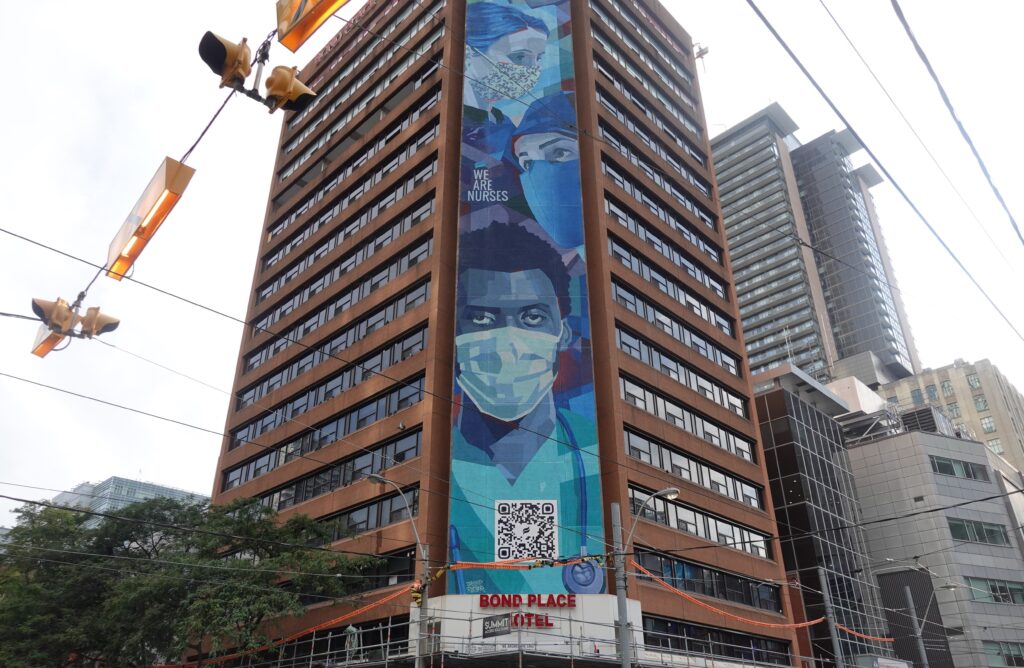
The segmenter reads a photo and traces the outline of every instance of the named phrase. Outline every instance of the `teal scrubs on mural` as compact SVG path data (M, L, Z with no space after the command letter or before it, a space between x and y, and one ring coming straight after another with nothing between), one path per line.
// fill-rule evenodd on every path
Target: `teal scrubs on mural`
M592 552L599 552L602 539L596 432L593 422L559 409L559 420L550 438L545 441L515 479L511 482L485 451L466 442L457 428L453 433L452 451L457 454L452 463L450 523L459 543L452 545L452 558L472 562L486 562L502 560L496 553L496 507L503 501L554 502L556 511L553 521L557 545L556 554L532 554L531 547L548 545L549 534L543 528L540 536L530 534L528 529L517 531L515 541L498 537L498 543L516 543L524 539L513 556L569 557L581 554L583 529L580 525L581 494L586 493L588 543ZM562 567L542 567L528 571L475 569L461 571L461 578L449 577L451 593L555 593L567 591L562 578ZM578 464L571 443L580 443L585 477L581 480L577 474ZM530 586L526 585L525 573L529 573ZM460 579L466 590L458 591ZM522 519L541 521L537 516Z

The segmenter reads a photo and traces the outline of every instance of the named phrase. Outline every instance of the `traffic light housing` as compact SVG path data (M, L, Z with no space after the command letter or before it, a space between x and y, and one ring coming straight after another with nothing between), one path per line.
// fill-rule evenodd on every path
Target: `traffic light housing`
M40 357L44 357L63 341L73 329L77 321L77 317L65 300L58 298L54 301L33 298L32 303L32 311L44 322L40 328L33 346L32 353Z
M244 88L244 81L251 73L252 69L251 64L252 60L251 51L247 43L247 39L243 37L240 43L236 44L221 37L207 30L200 42L199 49L200 56L213 72L221 77L220 87L230 87L236 89Z
M85 316L80 317L81 335L88 338L115 330L119 324L119 320L108 315L101 313L99 307L89 307L86 312Z
M266 80L267 98L266 102L270 109L270 114L281 108L290 111L301 111L311 104L316 94L297 78L298 67L276 66Z

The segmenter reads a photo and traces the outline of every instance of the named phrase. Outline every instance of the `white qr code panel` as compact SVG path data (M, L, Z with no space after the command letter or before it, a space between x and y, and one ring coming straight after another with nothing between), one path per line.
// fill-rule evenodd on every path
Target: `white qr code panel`
M557 523L557 502L553 500L500 500L496 502L495 521L495 554L497 560L523 559L529 558L553 559L559 557Z

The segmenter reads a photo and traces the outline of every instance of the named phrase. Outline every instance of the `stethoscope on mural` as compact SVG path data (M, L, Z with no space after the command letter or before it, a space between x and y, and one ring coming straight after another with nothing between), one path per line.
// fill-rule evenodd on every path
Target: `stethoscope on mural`
M578 518L581 537L581 547L579 557L587 557L589 553L588 544L588 502L586 472L582 452L570 427L562 415L558 414L557 419L562 431L568 438L570 448L573 454L578 488ZM601 570L595 561L587 560L562 567L562 579L567 591L579 594L596 594L602 591L604 584ZM457 529L454 525L449 525L449 543L452 562L461 561L461 546ZM456 594L466 594L464 571L458 570L454 572Z

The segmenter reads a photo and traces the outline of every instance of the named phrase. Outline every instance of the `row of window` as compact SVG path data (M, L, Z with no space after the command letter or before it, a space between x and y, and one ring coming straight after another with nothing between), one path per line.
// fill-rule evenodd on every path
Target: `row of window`
M638 98L634 99L632 91L628 87L624 87L616 83L616 88L631 102L630 109L640 107L647 119L684 152L702 167L706 167L706 159L703 153L684 135L679 135L663 117L641 103L637 104ZM597 85L595 89L597 99L606 110L649 146L653 146L656 142L649 138L649 131L631 113L623 109L601 85Z
M229 447L233 449L245 442L251 441L279 426L317 407L370 378L376 373L395 365L423 350L426 345L427 333L426 327L421 327L346 366L342 370L319 382L267 411L264 415L232 430L232 441Z
M434 210L434 197L432 193L430 198L405 215L390 223L384 223L374 236L369 238L338 260L319 277L305 288L317 292L363 263L428 217ZM352 236L354 231L350 226L338 230L305 257L257 291L256 303L260 304L296 278L308 268Z
M938 474L970 479L988 481L990 480L987 467L985 465L948 458L930 455L931 469Z
M284 182L322 148L333 143L333 138L372 103L391 87L393 83L419 60L425 56L443 36L444 30L443 26L433 31L412 53L394 68L344 113L335 117L332 125L324 131L297 156L279 171L278 182ZM428 63L416 75L412 84L414 89L423 85L427 79L439 70L442 58L439 56L434 60ZM343 96L336 99L329 109L331 113L347 98Z
M362 245L322 270L319 275L280 301L272 308L253 322L254 336L279 321L360 266L376 256L376 240L387 240L387 244L399 233L399 229L389 228L384 234L368 243ZM407 265L412 266L429 255L429 248L424 248L430 242L421 240L411 251L407 251L404 255L412 258ZM386 283L389 279L385 278L381 284ZM401 221L396 225L401 226Z
M597 91L597 98L606 109L625 126L627 130L649 148L662 158L679 174L706 196L711 197L711 187L705 179L699 176L672 152L666 149L633 115L623 111L611 97L598 86ZM684 151L703 166L704 160L687 141ZM607 124L602 124L602 128L607 128Z
M641 361L705 397L744 418L748 417L747 401L663 349L616 323L616 341L620 350Z
M275 340L268 345L271 351L270 356L275 355L348 310L377 290L387 284L412 267L426 259L432 253L432 240L428 238L396 256L392 261L382 265L369 275L340 291L337 297L310 314L302 321L295 324L288 330L278 333ZM254 336L275 321L269 319L276 314L285 315L278 309L265 316L260 322L254 323ZM261 351L260 359L266 357Z
M1024 666L1024 643L1016 642L994 641L983 641L983 646L987 660L987 665L994 668L1009 667L1019 667Z
M729 431L696 413L690 408L623 376L620 376L620 388L621 398L629 404L669 422L675 426L747 461L754 461L754 443Z
M653 574L678 589L774 612L782 612L779 586L729 573L701 564L636 548L636 561ZM638 573L637 578L644 579L648 577Z
M670 37L655 21L643 11L635 1L632 4L645 19L642 21L633 16L623 5L616 0L605 0L641 37L666 64L682 79L689 85L693 86L693 76L685 67L669 56L668 51L659 43L655 41L645 28L645 26L652 26L666 42L680 55L684 55L684 51L675 39Z
M740 312L741 316L746 316L752 313L756 313L760 309L768 305L775 303L777 300L799 294L806 294L806 290L802 284L780 291L773 295L740 306ZM764 313L774 313L788 308L790 304L796 304L799 300L794 300L785 304L780 304ZM751 318L751 323L764 318L760 317L758 318ZM758 315L763 316L764 312ZM746 323L747 319L742 322Z
M770 537L766 535L685 505L677 501L671 501L658 497L644 505L652 493L630 484L629 495L631 513L652 521L707 540L763 558L770 558Z
M428 281L411 288L344 328L322 343L310 347L308 352L290 364L255 382L239 393L236 408L240 410L254 403L274 390L349 348L370 334L399 318L416 307L426 302L429 297L430 282ZM278 339L247 358L246 372L251 371L282 350L287 344L286 339Z
M658 209L666 209L647 190L622 173L606 156L602 153L602 171L615 181L617 185L643 203L660 218L664 219L663 215L659 213ZM716 226L714 218L672 183L664 179L659 178L654 181L681 206L690 212L708 228L715 232Z
M610 40L592 25L591 34L595 40L612 59L616 62L654 98L660 102L664 109L698 139L703 139L703 132L696 122L687 114L677 107L670 96L665 93L635 66L612 44ZM611 69L596 56L595 63L599 71L604 72ZM613 76L608 77L617 83Z
M655 285L659 290L685 307L699 317L728 335L733 337L733 328L731 320L701 299L690 290L649 264L641 254L637 253L614 237L609 234L609 251L611 255L646 281Z
M418 187L435 174L437 161L435 157L417 166L373 201L346 220L343 234L348 236L373 221L378 220L379 216L409 195ZM293 251L335 218L341 210L336 206L329 209L315 219L307 223L282 245L263 258L263 265L265 269L275 264Z
M785 666L792 665L788 643L775 639L702 626L675 620L643 615L644 645L649 648L658 648L667 652L721 657L742 662L752 662Z
M284 147L285 154L290 153L334 110L364 84L392 58L403 47L441 11L444 3L437 3L429 7L421 18L399 36L393 39L388 38L414 10L420 8L418 4L407 4L404 10L391 19L374 34L375 38L367 47L358 53L347 56L344 60L345 66L325 82L318 81L317 96L309 106L288 120L288 131L294 130L320 106L320 102L326 100L342 83L347 83L348 87L324 112L320 114ZM377 47L387 42L391 46L376 58L374 62L356 78L352 76L356 69L373 54ZM332 67L342 62L341 58L336 58ZM360 35L360 41L365 32Z
M761 489L745 481L699 461L679 450L627 428L625 432L625 449L629 456L669 472L690 482L755 508L763 509L763 497Z
M268 239L272 240L281 234L337 188L342 185L351 186L350 177L372 158L393 145L395 141L409 125L419 120L422 113L435 107L439 98L439 91L426 96L421 103L407 112L405 118L399 120L375 139L361 146L362 151L353 156L319 184L317 188L268 229ZM435 137L438 131L439 120L435 119L431 126L419 132L417 137L407 141L388 156L380 160L376 170L365 177L356 187L352 187L333 204L342 204L342 210L349 206L399 165L403 164ZM264 263L264 268L274 265L280 258L268 262L269 258Z
M594 3L590 2L589 4L593 12L605 25L635 56L639 60L652 72L690 109L695 112L697 111L697 103L687 90L680 86L655 62L654 58L650 56L610 17ZM625 68L633 74L631 65L622 63ZM688 80L687 84L692 86L692 80Z
M972 598L978 601L1011 604L1024 605L1024 582L1020 582L974 577L966 577L967 583L971 590Z
M678 342L694 350L707 359L717 364L735 376L739 376L738 358L714 344L670 314L622 283L613 280L612 289L613 297L618 303L633 313L667 333Z
M725 288L723 284L706 271L704 267L678 246L664 238L651 227L634 216L626 209L622 207L606 196L605 203L606 211L611 214L613 219L651 246L662 255L684 270L692 277L710 289L723 299L727 299Z
M344 510L320 521L329 529L329 542L335 542L368 531L402 521L410 517L418 515L418 504L419 490L417 486L403 491L410 507L406 507L406 502L397 492L388 496L378 498L356 507Z
M709 213L672 180L666 177L664 173L635 150L630 143L622 138L605 123L600 123L599 128L600 136L605 139L607 144L616 150L631 163L636 166L652 181L701 220L708 227L715 229L713 216Z
M1005 526L999 524L970 520L951 518L947 518L951 533L954 540L988 544L1006 546L1010 545L1008 534Z
M695 233L694 228L676 216L673 209L665 205L657 198L651 195L649 191L618 170L612 164L602 160L602 170L619 188L639 202L660 220L695 245L716 263L721 264L721 251L708 240Z
M221 492L226 491L261 476L274 469L301 456L306 455L346 437L350 433L386 418L422 400L424 378L420 376L397 386L346 411L317 426L306 431L292 439L268 449L263 453L224 472Z
M378 473L396 464L404 462L418 456L421 452L422 436L421 430L405 434L382 444L367 448L324 469L290 482L285 487L261 496L259 501L264 505L279 511L319 496L350 485L374 473Z

